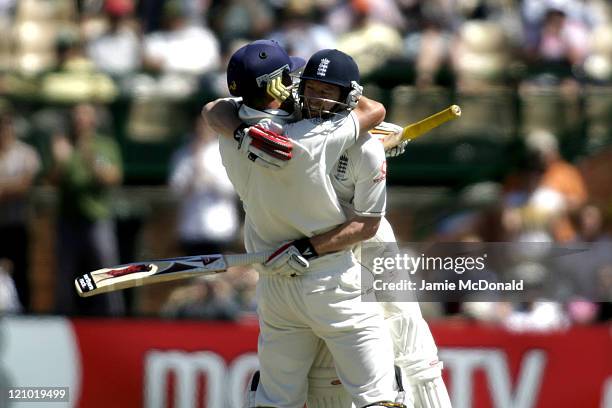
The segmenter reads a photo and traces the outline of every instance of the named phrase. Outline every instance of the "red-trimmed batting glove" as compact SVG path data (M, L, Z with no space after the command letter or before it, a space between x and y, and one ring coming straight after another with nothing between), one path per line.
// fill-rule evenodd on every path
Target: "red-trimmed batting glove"
M238 149L246 155L248 159L259 165L272 170L278 170L286 166L292 157L291 153L293 145L290 139L282 135L259 124L249 127L241 127L236 130L235 137L239 144Z
M292 241L285 244L280 247L264 262L264 266L271 269L275 273L286 276L292 276L302 275L309 267L309 260L319 256L308 238L303 238L298 240Z

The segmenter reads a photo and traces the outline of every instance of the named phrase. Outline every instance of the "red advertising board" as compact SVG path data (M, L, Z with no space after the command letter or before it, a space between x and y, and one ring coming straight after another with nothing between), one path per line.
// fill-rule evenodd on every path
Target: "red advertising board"
M44 319L6 319L0 325L5 339L2 350L5 369L16 385L59 385L70 386L72 406L88 408L108 407L185 408L197 407L220 408L241 406L248 379L257 366L256 349L258 329L255 321L238 324L221 323L148 320L99 320L48 318ZM608 408L612 402L612 334L610 326L587 327L546 334L520 334L470 323L446 321L432 324L431 328L440 350L440 356L445 365L445 374L454 408L506 407L511 408L553 407Z

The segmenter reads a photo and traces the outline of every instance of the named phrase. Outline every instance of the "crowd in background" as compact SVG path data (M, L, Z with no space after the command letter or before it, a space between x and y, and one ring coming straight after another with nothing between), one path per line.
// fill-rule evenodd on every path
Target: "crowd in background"
M247 41L260 38L274 38L291 53L306 58L321 48L339 48L354 56L365 79L385 67L410 65L414 71L416 85L424 87L434 85L450 72L458 86L474 86L480 83L503 83L517 77L526 77L541 82L563 82L568 78L604 84L612 79L611 10L605 0L323 0L266 0L254 2L245 0L163 0L151 2L132 0L23 0L4 0L0 8L0 25L7 34L0 41L0 69L29 75L53 72L43 80L40 92L54 98L68 97L70 93L86 92L103 100L125 92L186 95L202 87L222 95L227 93L223 78L225 64L232 53ZM5 78L1 89L5 92L28 92L20 84ZM95 88L84 80L84 73L97 74ZM88 89L69 89L76 83ZM72 73L70 78L61 74Z
M231 54L246 42L261 38L275 39L292 54L307 58L321 48L338 48L352 55L360 66L364 82L391 88L404 83L424 92L441 87L455 92L488 90L512 86L521 94L551 89L570 102L591 86L612 86L612 7L604 0L183 0L147 1L125 0L1 0L0 5L0 28L4 34L0 43L0 307L11 312L30 311L28 248L28 194L35 183L55 186L58 195L56 217L54 314L124 315L129 312L129 298L120 293L83 300L76 298L70 281L77 272L119 263L117 232L113 220L112 189L122 184L124 173L121 149L113 134L109 112L104 107L127 94L135 100L129 131L134 139L149 142L164 139L157 122L161 116L180 122L172 110L157 107L158 100L202 99L228 95L224 69ZM527 154L523 162L499 184L481 184L464 189L464 195L494 196L486 205L464 208L435 221L428 241L599 243L609 245L609 209L593 203L583 176L576 166L562 158L554 118L549 127L539 125L523 129ZM215 138L197 118L197 111L183 111L189 141L182 147L176 145L167 176L169 190L177 200L176 238L181 254L216 253L235 248L240 239L240 206L221 165ZM610 305L577 298L563 304L538 300L520 304L471 302L430 305L424 308L431 318L453 314L502 324L515 329L543 329L610 319ZM255 271L241 268L210 281L203 279L175 289L165 299L159 313L168 317L238 319L244 312L254 312ZM612 298L612 251L604 246L599 257L580 267L583 273L577 280L601 298ZM48 158L17 136L43 128L47 143ZM19 112L24 100L35 100L36 109ZM593 129L595 135L612 133L604 122ZM394 221L394 227L401 231L406 226ZM537 273L537 261L527 266Z

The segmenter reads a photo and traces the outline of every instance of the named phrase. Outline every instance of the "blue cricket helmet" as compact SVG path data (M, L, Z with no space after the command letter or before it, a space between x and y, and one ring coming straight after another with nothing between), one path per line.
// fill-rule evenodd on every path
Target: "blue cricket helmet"
M259 88L265 88L268 82L281 76L284 71L292 72L304 66L306 61L298 57L290 57L287 53L277 42L270 40L258 40L242 47L233 54L228 64L227 73L227 83L231 95L238 97L244 97L253 94Z

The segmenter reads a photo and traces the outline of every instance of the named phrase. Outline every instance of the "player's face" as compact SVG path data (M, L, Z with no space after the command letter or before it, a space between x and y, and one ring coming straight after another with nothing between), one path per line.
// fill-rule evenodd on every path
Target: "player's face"
M314 80L306 80L303 91L305 99L305 103L311 116L317 113L332 111L341 94L341 88L338 86Z

